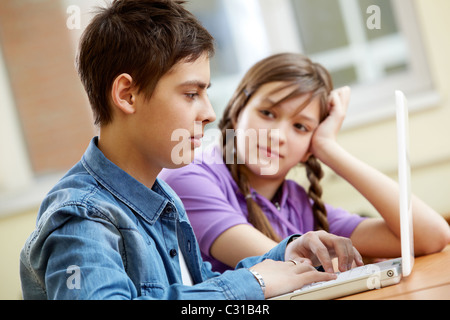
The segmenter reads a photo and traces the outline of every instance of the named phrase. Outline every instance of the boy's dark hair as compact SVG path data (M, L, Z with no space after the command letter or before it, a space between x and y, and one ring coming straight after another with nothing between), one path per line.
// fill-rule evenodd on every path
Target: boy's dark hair
M168 0L116 0L107 8L101 8L83 34L77 59L78 72L85 88L93 111L96 125L108 125L112 120L109 95L115 78L121 74L128 73L133 79L133 85L139 88L139 92L144 92L147 99L150 98L160 78L181 60L194 61L207 52L211 57L214 53L214 39L192 14L183 7L184 1Z

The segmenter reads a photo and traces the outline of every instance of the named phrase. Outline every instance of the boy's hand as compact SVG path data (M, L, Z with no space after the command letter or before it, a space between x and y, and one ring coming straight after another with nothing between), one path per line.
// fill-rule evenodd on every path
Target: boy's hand
M309 259L314 266L318 266L322 265L325 271L332 273L334 272L332 261L333 258L338 258L339 271L343 272L351 269L354 262L358 266L363 266L363 261L361 255L352 244L350 239L333 235L324 231L318 231L316 232L310 232L303 235L291 243L287 246L285 256L286 260L298 260L306 258Z
M320 272L315 269L310 263L300 262L295 263L291 261L285 262L266 260L250 268L253 270L258 272L262 277L266 285L265 296L266 299L291 292L299 289L306 285L316 282L328 281L336 279L336 275L332 273Z
M334 280L337 278L333 268L332 259L337 257L340 271L346 271L351 269L354 262L357 266L362 266L363 262L361 256L358 251L354 248L350 239L336 236L323 231L310 232L303 235L289 244L286 249L285 258L285 262L266 260L259 264L255 265L252 269L260 273L264 280L266 285L265 297L269 298L294 291L299 289L306 285L317 282ZM319 272L313 267L323 265L326 272Z

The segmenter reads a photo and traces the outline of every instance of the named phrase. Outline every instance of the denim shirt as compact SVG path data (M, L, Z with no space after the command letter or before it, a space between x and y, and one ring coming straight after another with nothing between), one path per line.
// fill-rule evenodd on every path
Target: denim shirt
M41 206L35 231L30 236L20 254L20 273L24 299L123 299L212 300L245 299L256 300L264 298L261 288L248 268L266 259L283 260L287 239L264 256L248 258L239 263L236 269L223 274L211 272L211 264L202 261L198 244L182 203L170 187L158 178L151 190L146 187L108 160L97 147L98 138L94 138L80 162L74 166L48 194ZM181 253L184 257L193 280L194 286L184 286L182 282L179 259Z

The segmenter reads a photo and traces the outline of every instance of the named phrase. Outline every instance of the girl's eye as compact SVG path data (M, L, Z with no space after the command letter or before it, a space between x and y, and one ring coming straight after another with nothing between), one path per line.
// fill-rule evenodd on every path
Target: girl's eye
M271 118L275 118L275 115L271 112L267 110L261 110L260 112L263 116Z
M298 123L294 125L295 128L300 131L307 132L309 131L307 127L301 124Z

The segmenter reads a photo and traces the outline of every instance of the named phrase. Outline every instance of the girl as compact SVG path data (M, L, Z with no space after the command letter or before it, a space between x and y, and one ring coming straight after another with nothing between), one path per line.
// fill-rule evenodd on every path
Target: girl
M344 120L350 97L350 88L346 87L334 91L330 75L323 67L298 54L279 54L260 61L245 75L228 105L219 126L223 139L221 145L201 155L201 160L185 168L164 171L161 176L173 188L183 201L201 247L204 258L212 263L215 270L222 272L234 266L245 257L260 255L274 247L280 240L290 234L302 234L315 230L324 230L337 235L350 238L357 249L363 256L390 258L400 256L400 232L398 206L398 185L389 178L352 156L337 143L336 137ZM356 188L377 210L383 217L365 219L322 203L320 182L323 174L320 162L326 165ZM416 255L422 255L441 251L450 241L450 229L443 218L415 196L413 206L415 245ZM286 179L286 174L299 163L305 166L310 185L307 191L295 182ZM276 170L271 175L263 174L268 163L276 165Z

